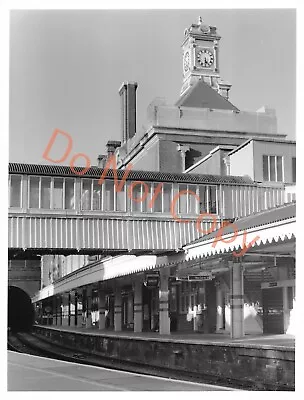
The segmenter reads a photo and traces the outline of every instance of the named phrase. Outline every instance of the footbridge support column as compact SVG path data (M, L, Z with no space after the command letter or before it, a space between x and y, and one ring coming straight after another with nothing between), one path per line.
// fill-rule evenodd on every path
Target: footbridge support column
M83 316L82 313L83 306L82 297L83 293L80 289L76 289L75 294L75 295L77 298L76 313L77 311L77 327L81 327L82 325Z
M61 293L58 297L58 316L57 323L58 321L57 325L62 326L63 324L63 296Z
M86 328L91 328L92 324L91 310L92 306L92 288L90 287L89 286L86 290Z
M138 278L135 282L133 287L134 289L134 332L142 332L143 326L143 312L142 314L143 308L142 299L143 283L142 279Z
M160 276L159 299L159 333L162 334L170 334L170 329L169 306L169 270L167 269L162 271L160 271Z
M223 294L220 282L217 282L216 287L216 304L217 310L216 327L216 331L220 331L223 327L223 317L224 309Z
M104 330L105 328L105 294L102 288L101 284L99 284L98 289L98 300L99 318L99 328L100 330Z
M118 332L122 330L122 301L121 290L120 288L116 288L115 293L114 312L114 331Z
M62 304L63 308L62 319L62 326L68 326L69 324L69 294L65 292L66 293L62 293Z
M57 325L57 301L56 296L53 296L52 301L52 314L53 316L52 325L55 326Z
M243 269L240 263L229 262L230 276L230 288L231 310L231 338L240 338L244 336L244 294L243 273Z
M70 326L74 326L76 325L75 322L76 321L75 316L76 311L75 296L75 292L70 292L69 299L70 297Z

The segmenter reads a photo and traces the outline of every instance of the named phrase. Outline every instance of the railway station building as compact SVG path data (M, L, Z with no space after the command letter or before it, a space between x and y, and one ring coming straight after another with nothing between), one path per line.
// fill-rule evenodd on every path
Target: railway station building
M81 167L74 174L68 166L39 165L14 163L9 165L9 264L12 271L18 263L41 257L41 284L35 293L29 293L36 309L36 323L47 325L94 328L101 330L171 333L176 332L221 333L238 339L246 334L293 333L295 301L295 240L296 144L277 131L277 118L274 110L264 106L255 112L242 111L229 101L230 83L221 78L219 60L220 37L215 27L205 24L201 19L186 29L182 46L183 80L180 96L174 105L168 105L164 99L156 99L148 106L146 128L136 129L136 82L124 82L119 90L122 124L120 141L109 140L106 153L98 155L98 166L92 167L81 176ZM118 169L108 169L110 162Z

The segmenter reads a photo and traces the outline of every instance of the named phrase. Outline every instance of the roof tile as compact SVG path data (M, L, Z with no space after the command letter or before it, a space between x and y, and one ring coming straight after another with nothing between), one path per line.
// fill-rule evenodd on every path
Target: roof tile
M204 175L200 174L172 173L149 171L143 171L131 170L126 180L134 180L138 181L142 180L147 181L170 182L197 183L222 184L249 185L255 186L258 185L248 177L236 176ZM35 164L9 163L9 174L19 174L34 175L55 176L89 178L100 178L104 170L98 167L92 166L84 175L78 175L74 173L69 166ZM105 177L110 179L114 177L114 170L109 169ZM126 171L118 169L116 170L118 179L121 179ZM74 167L75 171L79 172L83 171L83 167Z

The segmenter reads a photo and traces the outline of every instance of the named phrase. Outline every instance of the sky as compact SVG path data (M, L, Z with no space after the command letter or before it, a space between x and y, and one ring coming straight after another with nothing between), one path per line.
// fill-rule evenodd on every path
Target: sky
M296 79L296 11L291 9L201 10L80 10L23 10L10 12L9 81L9 162L46 163L42 156L54 130L59 129L68 133L74 139L70 156L62 163L67 165L73 155L80 152L86 154L95 166L98 154L104 154L107 140L121 140L120 102L118 92L123 81L134 81L138 82L137 97L137 123L138 131L145 123L147 106L157 97L165 98L168 104L173 104L178 100L182 83L182 43L185 30L201 16L207 24L216 26L222 38L220 42L220 78L231 82L230 101L243 111L255 111L264 105L276 109L279 133L285 133L289 139L295 139Z

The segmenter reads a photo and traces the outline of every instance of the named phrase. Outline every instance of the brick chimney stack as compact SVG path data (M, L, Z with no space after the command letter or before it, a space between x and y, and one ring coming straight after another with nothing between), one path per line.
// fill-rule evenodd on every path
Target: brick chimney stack
M114 153L116 148L117 148L121 146L121 142L119 141L115 141L109 140L106 145L107 151L107 159L109 159Z
M106 156L107 155L101 154L99 156L98 154L97 163L99 164L97 164L99 168L103 168L105 164Z
M119 94L121 99L121 107L122 129L122 143L124 143L135 135L136 131L136 91L138 86L136 82L124 82L121 86L119 90Z

